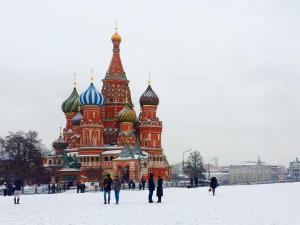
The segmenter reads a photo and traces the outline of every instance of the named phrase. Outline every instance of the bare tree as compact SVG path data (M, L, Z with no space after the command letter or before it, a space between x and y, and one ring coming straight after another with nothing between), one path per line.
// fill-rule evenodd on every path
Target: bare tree
M191 178L198 177L198 179L204 179L205 177L202 173L206 171L205 170L203 166L203 157L201 156L199 151L194 151L192 152L191 152L188 158L185 162L185 166L183 168L183 172Z
M26 133L22 131L19 131L15 133L9 132L9 135L3 138L0 138L0 157L6 161L1 163L0 172L5 179L12 179L19 178L25 181L26 180L30 182L38 182L43 178L44 174L42 155L46 150L45 146L41 142L38 138L38 133L35 131L30 131Z

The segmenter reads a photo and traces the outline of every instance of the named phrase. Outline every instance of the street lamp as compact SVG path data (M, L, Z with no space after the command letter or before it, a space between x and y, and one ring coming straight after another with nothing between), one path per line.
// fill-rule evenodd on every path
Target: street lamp
M192 149L187 149L189 150L185 150L183 153L183 156L182 167L184 167L184 155L187 151L188 152L192 151Z
M210 175L209 166L209 162L216 159L216 157L208 161L208 180L210 180Z

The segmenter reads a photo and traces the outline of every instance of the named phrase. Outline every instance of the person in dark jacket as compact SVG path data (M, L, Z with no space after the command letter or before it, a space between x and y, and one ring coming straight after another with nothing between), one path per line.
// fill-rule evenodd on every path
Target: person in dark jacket
M51 188L51 184L49 182L48 187L48 194L50 194Z
M193 188L194 183L194 179L192 177L190 183L191 184L191 188Z
M53 194L55 194L55 184L53 183L51 187L52 193Z
M113 187L115 194L116 204L120 203L119 202L119 197L121 186L121 182L119 178L117 177L119 176L115 176L115 178L113 182Z
M7 186L5 181L2 186L3 194L5 197L7 194Z
M158 198L158 199L157 203L161 203L161 198L163 195L163 188L162 183L163 185L163 179L159 176L158 177L157 187L156 194Z
M153 179L153 175L154 174L150 173L150 176L148 180L148 185L149 195L148 197L149 203L153 203L152 196L153 196L153 192L155 189L155 187Z
M63 189L65 193L66 190L66 184L64 182Z
M77 193L79 193L81 187L79 186L81 185L79 180L77 183Z
M107 203L106 198L106 194L108 194L108 200L108 204L110 204L110 197L112 182L112 178L111 180L110 174L107 174L104 180L104 204L106 204Z
M195 177L194 179L194 183L196 188L198 187L198 177Z
M211 179L210 186L212 188L213 196L215 195L215 190L219 185L217 181L217 178L216 177L212 177Z
M23 183L20 179L16 179L15 182L15 187L14 198L14 202L15 204L19 204L20 197L23 185ZM17 200L16 202L16 198L17 196Z
M144 178L142 181L142 188L144 191L145 187L146 182Z

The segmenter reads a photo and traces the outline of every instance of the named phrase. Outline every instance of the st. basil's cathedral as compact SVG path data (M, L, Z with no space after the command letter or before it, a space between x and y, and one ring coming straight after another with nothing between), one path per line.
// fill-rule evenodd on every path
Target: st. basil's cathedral
M111 38L113 45L113 55L107 72L103 81L101 92L97 91L97 83L94 84L93 74L91 74L91 82L87 90L79 95L76 88L76 82L74 82L74 89L70 96L62 103L61 107L66 119L66 126L60 134L59 138L52 143L55 150L55 155L44 157L44 167L50 171L52 177L57 181L82 180L83 177L86 181L95 181L102 178L107 174L113 176L117 175L125 181L132 179L136 181L148 178L150 173L154 173L154 177L160 176L165 180L169 180L171 176L171 170L166 157L163 152L162 143L162 123L157 116L157 110L159 103L159 98L151 87L149 78L148 86L139 99L140 105L140 112L137 118L131 99L131 94L129 86L129 81L124 71L120 56L120 48L121 38L116 29L115 33ZM63 155L76 158L76 162L80 163L81 167L76 169L72 168L67 168L63 163Z

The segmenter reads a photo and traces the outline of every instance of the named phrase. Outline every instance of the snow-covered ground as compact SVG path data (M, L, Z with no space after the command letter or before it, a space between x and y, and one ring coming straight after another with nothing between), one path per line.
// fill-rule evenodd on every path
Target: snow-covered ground
M300 224L300 183L287 183L283 184L250 185L240 186L221 186L216 191L216 196L212 196L207 187L203 187L195 189L177 188L165 188L162 200L162 204L156 203L149 204L147 201L148 191L133 191L125 190L120 192L120 204L116 206L113 194L110 205L103 205L103 193L97 192L91 192L82 194L78 194L73 190L62 194L22 195L20 205L13 204L13 196L4 197L0 195L0 224L10 224L14 225L21 224L32 225L45 224L50 225L59 224L66 225L70 224L93 225L108 225L114 224L118 225L125 224L131 225L135 224L144 225L168 224L172 225L179 224L190 224L197 225L201 224L226 225L257 225L261 224L266 225L285 225ZM154 200L158 200L155 195Z

